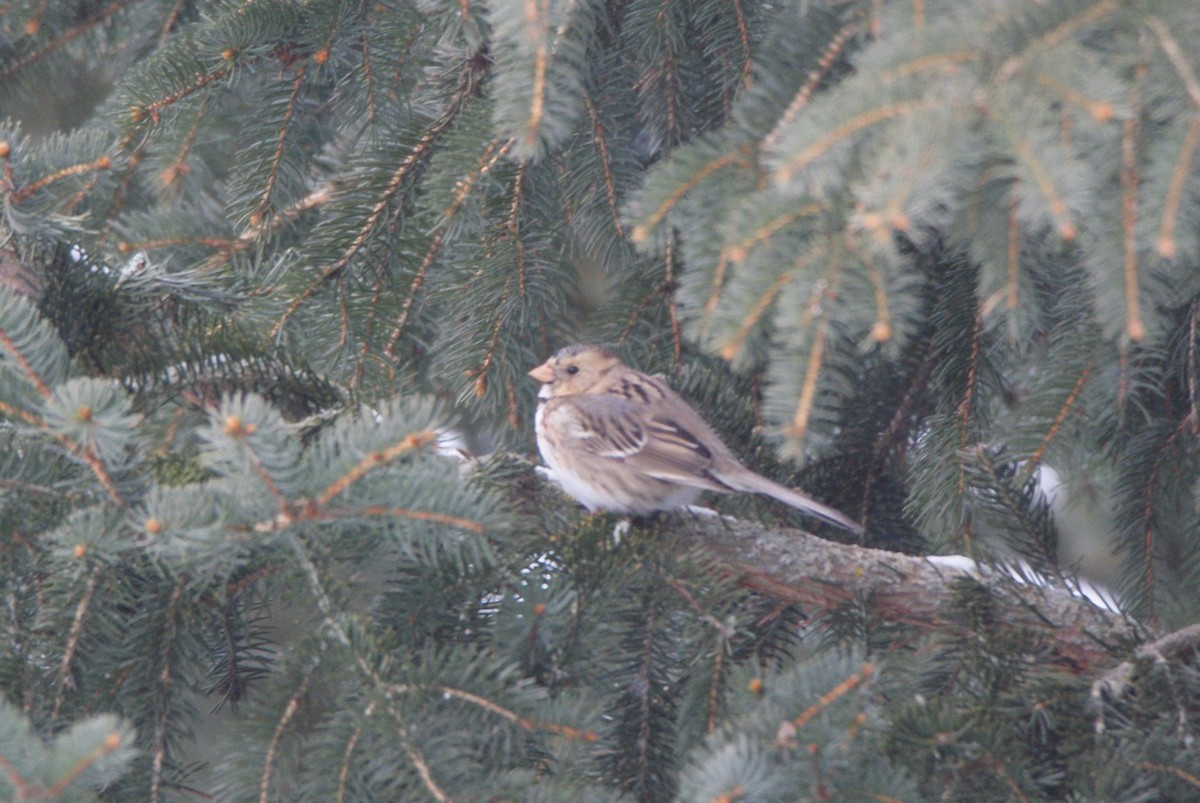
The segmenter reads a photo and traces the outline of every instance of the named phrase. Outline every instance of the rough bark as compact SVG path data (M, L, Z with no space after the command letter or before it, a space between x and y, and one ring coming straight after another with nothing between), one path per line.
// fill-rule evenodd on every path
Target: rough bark
M816 612L828 612L853 604L878 621L901 624L925 631L944 630L959 633L970 629L953 604L963 591L961 584L973 582L986 589L996 612L1007 625L1040 635L1055 661L1070 671L1086 673L1114 663L1113 653L1146 640L1147 632L1126 616L1100 607L1065 588L1025 583L991 567L959 568L944 561L831 542L800 531L714 517L696 517L681 536L683 549L705 548L746 587L779 600L798 603Z

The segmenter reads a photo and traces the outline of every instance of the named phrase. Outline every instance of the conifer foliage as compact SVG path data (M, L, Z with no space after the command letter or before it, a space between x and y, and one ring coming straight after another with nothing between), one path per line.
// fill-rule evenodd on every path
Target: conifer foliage
M19 0L0 7L0 634L0 797L72 800L1179 800L1199 797L1200 487L1200 7L1166 0L609 0ZM586 515L532 469L533 367L561 344L601 340L680 389L756 470L804 488L866 523L860 552L965 553L979 571L946 575L942 609L909 617L855 584L862 570L812 579L823 594L790 591L749 537L738 569L704 545L687 513L637 522L615 539L616 517ZM1114 561L1112 593L1127 637L1071 631L1072 654L995 588L1003 581L1087 607L1060 530L1065 499L1099 501ZM723 512L770 526L806 523L759 499L713 500Z

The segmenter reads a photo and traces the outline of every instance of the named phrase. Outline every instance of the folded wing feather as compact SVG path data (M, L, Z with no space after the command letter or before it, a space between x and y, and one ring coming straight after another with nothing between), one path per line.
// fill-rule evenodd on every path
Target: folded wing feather
M728 493L733 489L708 474L714 457L709 448L679 422L665 417L651 415L647 421L645 406L633 401L608 397L580 396L569 399L579 413L573 435L580 439L580 446L595 456L621 461L625 466L649 477L682 485Z

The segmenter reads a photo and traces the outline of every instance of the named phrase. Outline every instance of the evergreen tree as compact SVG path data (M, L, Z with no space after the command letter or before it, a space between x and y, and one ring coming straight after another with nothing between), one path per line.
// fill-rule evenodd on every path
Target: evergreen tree
M1200 7L1161 0L613 0L385 0L16 0L0 9L0 580L0 789L11 799L200 800L1180 800L1199 797L1200 454ZM681 513L638 522L616 539L617 516L588 515L534 470L532 368L562 344L605 341L643 370L662 373L757 471L805 490L866 523L866 536L792 529L814 523L755 497L708 499L731 520ZM1066 499L1098 502L1117 565L1110 578L1116 610L1089 600L1061 534Z

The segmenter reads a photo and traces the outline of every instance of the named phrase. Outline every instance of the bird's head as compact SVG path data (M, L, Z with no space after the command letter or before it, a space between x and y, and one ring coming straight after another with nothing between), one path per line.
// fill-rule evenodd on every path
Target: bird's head
M600 346L581 344L564 347L542 364L530 371L529 375L543 384L539 397L546 398L555 396L585 394L598 387L612 369L619 367L620 361L612 352Z

